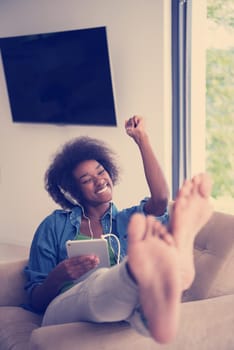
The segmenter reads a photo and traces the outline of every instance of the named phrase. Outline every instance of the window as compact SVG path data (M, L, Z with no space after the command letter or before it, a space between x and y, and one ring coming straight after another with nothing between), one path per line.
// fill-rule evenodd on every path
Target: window
M208 172L212 174L214 184L212 195L216 200L218 207L223 210L233 213L234 209L234 4L233 0L207 0L207 12L206 25L207 31L206 54L206 168Z
M172 165L174 181L173 185L174 193L184 178L202 171L210 172L213 182L213 188L212 195L216 209L232 213L234 209L234 107L233 99L234 89L234 0L197 0L193 2L189 0L172 0L172 40L177 28L177 47L172 42L172 81L173 119L172 152L174 161ZM183 74L179 73L182 68ZM177 62L181 64L176 66Z

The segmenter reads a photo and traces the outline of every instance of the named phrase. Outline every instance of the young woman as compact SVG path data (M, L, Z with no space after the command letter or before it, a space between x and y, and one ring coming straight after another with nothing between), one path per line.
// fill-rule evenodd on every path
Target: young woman
M181 225L188 220L181 215L180 203L202 199L206 208L206 198L209 191L208 181L204 176L185 184L179 195L171 228L172 234L168 233L166 227L159 223L168 224L168 187L162 171L150 144L145 128L144 121L141 117L135 116L125 123L126 133L135 141L141 154L146 180L149 186L150 196L142 200L139 205L119 211L112 202L113 188L118 179L118 170L113 153L103 142L87 137L81 137L67 143L55 157L45 175L46 188L51 197L64 209L56 210L41 223L36 232L32 243L29 262L24 271L28 280L25 287L30 295L30 307L33 311L45 313L42 325L82 321L107 322L126 320L140 333L151 336L159 342L169 342L174 336L177 328L179 303L182 291L191 284L192 269L188 272L187 259L180 259L181 251L183 256L192 255L192 248L189 244L189 254L184 252L186 244L180 242L180 236L185 237ZM84 255L71 258L67 258L66 245L67 240L100 238L107 233L112 267L95 269L100 261L95 255ZM196 224L191 228L193 240L198 229L207 219L209 212L203 208L203 215L199 214L204 220L199 219L200 225ZM181 285L180 277L181 271L179 260L183 260L183 276L186 275L186 287ZM187 216L194 215L191 210ZM204 192L203 187L208 188Z

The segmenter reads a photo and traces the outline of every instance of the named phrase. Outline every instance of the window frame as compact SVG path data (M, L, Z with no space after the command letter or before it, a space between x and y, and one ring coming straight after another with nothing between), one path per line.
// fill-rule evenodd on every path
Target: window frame
M191 91L191 24L192 4L192 0L172 0L171 5L171 36L172 66L172 197L175 198L176 194L184 179L191 176Z

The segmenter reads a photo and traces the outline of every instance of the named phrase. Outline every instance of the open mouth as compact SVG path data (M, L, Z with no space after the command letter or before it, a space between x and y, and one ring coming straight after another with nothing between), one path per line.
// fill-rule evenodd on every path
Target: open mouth
M106 183L103 187L96 191L96 193L100 194L101 193L105 192L107 190L108 186Z

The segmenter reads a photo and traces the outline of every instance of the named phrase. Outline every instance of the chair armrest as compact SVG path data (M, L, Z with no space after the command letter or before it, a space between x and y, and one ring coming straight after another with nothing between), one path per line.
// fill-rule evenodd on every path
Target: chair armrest
M17 306L22 303L26 302L27 298L27 294L24 290L25 278L23 272L24 267L27 263L27 259L20 260L11 262L0 262L0 279L1 283L0 294L0 306Z
M177 336L174 342L162 345L155 342L150 338L142 336L135 331L126 323L112 323L100 324L80 322L41 327L33 331L30 341L29 350L50 350L55 348L57 350L75 350L79 349L86 350L94 349L99 350L103 349L120 350L124 349L131 350L179 350L183 349L196 350L218 349L227 350L234 349L234 339L233 334L234 316L233 311L234 299L234 295L230 295L206 300L200 300L181 304L181 316L180 325Z
M83 349L81 350L100 349L105 349L118 350L122 349L135 350L157 350L162 349L160 345L155 343L151 338L142 336L134 331L126 322L106 323L92 323L79 322L75 323L71 323L63 324L41 327L32 332L29 347L30 350L50 350L54 348L57 350L64 350L62 349L72 350Z
M183 300L184 301L203 299L234 293L234 281L233 277L234 265L234 215L227 214L219 212L214 212L214 213L209 221L198 234L195 243L195 264L196 274L194 282L189 290L184 293Z

